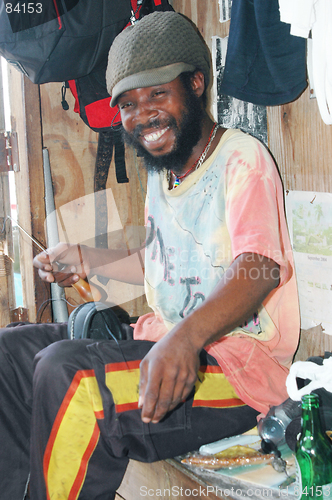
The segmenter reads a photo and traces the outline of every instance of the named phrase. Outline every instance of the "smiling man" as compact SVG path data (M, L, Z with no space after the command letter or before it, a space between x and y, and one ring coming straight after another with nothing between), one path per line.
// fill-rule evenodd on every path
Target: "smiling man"
M15 491L13 469L3 452L10 449L16 465L15 474L22 488L31 470L30 491L34 500L49 498L111 500L122 480L129 458L144 461L158 460L198 449L202 444L243 432L254 426L258 415L287 398L285 381L299 335L299 314L292 256L283 209L283 192L277 168L266 148L255 139L237 130L224 130L213 121L206 110L210 68L209 51L194 26L184 17L173 12L151 14L127 29L116 38L111 48L106 76L112 105L119 105L126 141L138 150L149 173L146 205L145 290L152 312L141 317L133 329L133 339L119 342L82 340L65 341L66 325L31 325L5 329L1 335L3 357L0 364L2 386L0 428L4 444L2 449L3 492L10 491L5 500L20 500L18 487ZM103 262L106 275L114 277L114 266L107 266L107 262L120 259L117 251L82 248L84 272L70 247L65 256L62 245L52 253L60 253L72 274L53 273L49 256L52 252L40 254L34 261L42 279L69 285ZM138 282L132 270L118 264L117 278ZM28 463L30 428L31 432L31 459Z

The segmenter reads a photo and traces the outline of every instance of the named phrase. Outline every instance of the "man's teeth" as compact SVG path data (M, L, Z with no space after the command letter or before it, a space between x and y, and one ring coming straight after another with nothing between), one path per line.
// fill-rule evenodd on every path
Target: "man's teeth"
M144 140L147 142L152 142L157 140L165 133L168 128L168 127L165 128L156 132L151 133L146 135L144 135Z

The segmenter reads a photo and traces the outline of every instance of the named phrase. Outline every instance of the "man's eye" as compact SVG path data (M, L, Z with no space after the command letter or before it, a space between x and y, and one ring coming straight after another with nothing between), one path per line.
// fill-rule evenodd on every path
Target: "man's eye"
M164 92L166 91L161 90L159 91L154 92L153 96L154 96L158 97L166 93Z
M129 107L133 104L129 102L128 102L126 103L119 104L120 111L121 110Z

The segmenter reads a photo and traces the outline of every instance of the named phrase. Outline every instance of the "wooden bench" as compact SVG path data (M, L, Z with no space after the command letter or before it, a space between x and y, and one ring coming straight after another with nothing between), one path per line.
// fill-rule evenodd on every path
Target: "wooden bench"
M210 500L242 500L246 498L258 499L256 498L279 500L284 496L289 500L295 500L296 496L289 493L287 489L280 491L265 486L244 482L235 478L222 476L208 471L204 472L199 470L193 472L174 459L170 459L150 464L130 461L126 474L116 496L116 500L137 500L145 498L151 500L173 500L177 498L181 499ZM287 478L284 473L285 481Z

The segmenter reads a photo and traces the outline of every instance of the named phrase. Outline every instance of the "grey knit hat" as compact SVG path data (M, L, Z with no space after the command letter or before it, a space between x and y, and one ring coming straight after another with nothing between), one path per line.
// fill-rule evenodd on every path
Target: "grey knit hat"
M183 15L173 12L168 11L164 12L155 12L144 17L134 25L128 27L116 37L110 49L106 77L108 92L112 95L111 106L115 106L118 96L126 91L138 88L168 83L175 79L181 72L199 70L204 74L206 87L208 86L210 75L210 55L206 44L193 25Z

